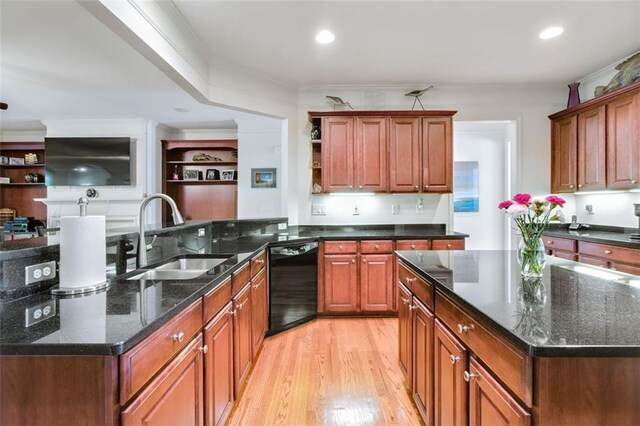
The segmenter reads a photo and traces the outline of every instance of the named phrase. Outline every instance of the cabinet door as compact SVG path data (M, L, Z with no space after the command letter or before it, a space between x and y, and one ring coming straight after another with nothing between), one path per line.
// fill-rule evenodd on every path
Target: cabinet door
M598 190L606 188L606 112L604 104L602 107L592 109L578 115L578 190Z
M355 312L358 310L357 289L358 280L357 271L356 255L324 255L324 312Z
M458 339L445 328L440 322L436 319L434 331L434 424L445 426L467 425L468 387L464 379L464 374L467 363L467 352Z
M323 191L327 192L336 191L348 191L353 189L354 181L354 119L350 117L324 117L322 123L322 181Z
M398 299L397 304L399 328L399 365L406 379L407 383L410 389L413 385L411 378L412 362L412 330L411 311L409 307L412 303L412 296L409 290L402 284L398 281L397 288Z
M574 192L577 184L577 115L561 118L553 121L551 163L551 192L555 193L570 192Z
M531 416L516 400L512 398L504 388L493 378L491 374L476 361L470 358L469 377L469 424L479 426L509 425L512 426L527 426L531 424Z
M420 187L420 118L389 118L390 164L390 192L418 192Z
M413 399L426 425L432 424L433 415L433 338L434 316L417 298L413 298L413 305L414 309L413 320L413 340Z
M387 135L387 122L386 118L374 117L369 118L364 117L356 119L355 160L355 167L356 175L355 182L357 189L372 192L388 192L389 188L388 181L388 158Z
M237 398L242 389L242 386L245 382L252 366L252 349L251 326L251 286L249 282L233 299L233 308L235 313L233 326L234 330L234 397Z
M263 342L265 334L267 330L267 289L266 272L264 269L251 281L252 325L252 338L253 344L252 348L254 360Z
M234 398L233 351L233 303L229 301L205 328L204 335L205 344L208 349L205 355L205 377L204 381L205 399L205 424L209 426L223 425L232 409Z
M371 254L367 255L361 255L360 284L360 310L373 312L380 311L391 311L393 306L393 255L389 254L385 255L378 255Z
M453 188L453 150L452 119L449 117L440 117L436 118L422 118L422 192L436 192L441 193L452 192Z
M622 98L607 104L607 144L608 148L607 159L607 188L616 189L625 189L638 187L640 180L640 93Z
M176 356L156 377L121 414L121 421L123 426L136 425L171 425L178 424L203 425L203 388L202 383L203 373L202 350L203 344L202 335L198 334L185 349Z

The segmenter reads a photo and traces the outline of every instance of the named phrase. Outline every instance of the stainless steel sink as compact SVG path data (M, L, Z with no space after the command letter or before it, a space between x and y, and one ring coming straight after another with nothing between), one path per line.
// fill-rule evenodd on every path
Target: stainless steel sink
M168 262L128 278L130 280L139 280L143 279L152 280L187 280L196 278L202 275L211 269L225 262L231 256L224 256L222 257L196 257L182 258Z

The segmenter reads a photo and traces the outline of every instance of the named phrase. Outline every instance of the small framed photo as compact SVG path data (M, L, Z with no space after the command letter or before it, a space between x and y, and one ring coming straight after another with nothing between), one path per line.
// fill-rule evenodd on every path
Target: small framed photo
M234 180L234 179L236 175L236 171L231 169L227 170L222 170L221 173L221 180L229 181Z
M183 180L188 181L195 181L199 180L199 170L195 169L187 169L183 170Z
M25 163L25 162L24 158L9 157L9 164L12 165L24 165Z
M255 168L251 170L251 177L252 175L251 186L253 188L276 188L277 184L276 175L276 168Z
M205 180L220 180L220 173L218 169L207 169L206 171Z
M5 156L0 156L0 164L9 164L9 157Z

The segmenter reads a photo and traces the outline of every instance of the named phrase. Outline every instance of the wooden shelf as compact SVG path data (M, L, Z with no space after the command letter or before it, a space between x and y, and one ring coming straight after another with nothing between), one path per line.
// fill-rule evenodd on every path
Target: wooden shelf
M1 186L44 186L45 184L44 182L38 183L0 183Z
M166 183L173 184L190 184L211 185L228 185L237 184L238 180L167 180Z
M227 161L168 161L165 163L175 165L222 165L236 165L239 163L236 161L229 162Z
M0 165L0 168L19 168L38 167L43 167L46 165L44 164L39 163L37 164L32 164L16 165L4 164Z

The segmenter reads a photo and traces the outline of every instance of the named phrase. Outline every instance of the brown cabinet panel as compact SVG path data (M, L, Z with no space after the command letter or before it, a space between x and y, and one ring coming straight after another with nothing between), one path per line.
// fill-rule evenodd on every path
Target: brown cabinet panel
M551 250L547 252L549 253L547 254L563 259L568 260L575 261L578 255L572 252L567 252L559 250Z
M203 365L201 347L202 349L202 338L200 334L192 340L184 350L168 365L122 413L121 418L122 426L139 425L181 424L203 425L203 388L202 383Z
M387 240L371 240L369 241L363 241L360 243L361 249L361 253L366 254L375 254L379 253L384 254L389 254L393 253L393 241Z
M571 252L577 252L577 242L574 240L565 238L553 237L544 235L542 236L544 245L547 250L559 250Z
M604 105L584 112L578 115L578 190L598 190L606 188L606 110Z
M421 190L425 192L436 192L441 193L452 192L453 188L453 148L452 121L451 117L439 117L435 118L422 118L422 186Z
M572 115L567 117L561 118L553 121L552 141L551 152L552 157L551 166L551 192L555 193L570 192L575 192L577 185L577 115Z
M462 344L439 321L435 319L434 336L434 424L440 426L460 426L467 425L468 413L468 387L463 375L467 364L468 353Z
M434 339L433 334L434 320L434 316L417 298L413 298L413 337L412 341L413 347L413 399L426 425L433 423L433 345Z
M383 117L362 117L356 119L355 160L355 183L356 189L360 190L378 192L388 192L389 188L388 179L388 154L387 119Z
M393 303L392 299L393 295L393 255L389 254L375 255L377 254L369 254L365 255L361 255L360 276L360 310L373 312L388 311L392 310Z
M322 121L322 175L323 191L327 192L336 191L348 191L353 189L354 185L354 119L351 117L324 117Z
M640 275L640 265L631 265L620 263L613 263L613 261L610 265L611 270L616 270L621 272L630 274L635 275ZM640 252L639 254L639 260L640 258Z
M214 289L210 291L203 297L204 309L204 323L206 323L210 320L231 300L232 294L232 286L231 284L232 278L228 277Z
M578 245L578 251L581 256L585 255L589 257L596 257L606 261L618 262L640 266L640 251L637 249L604 244L595 243L580 241Z
M516 400L512 398L504 388L493 378L491 374L478 363L475 359L471 358L469 369L470 376L469 385L469 424L476 426L491 426L498 425L521 426L529 426L531 423L531 415Z
M418 192L420 188L420 128L420 118L389 118L390 166L389 165L390 178L390 192Z
M431 250L465 250L465 239L449 239L447 240L431 240Z
M233 318L232 314L233 302L228 302L219 313L206 327L204 333L204 342L208 349L205 355L204 383L205 399L205 424L209 426L223 425L228 417L233 406L234 396L233 353Z
M324 255L324 312L357 312L358 308L358 274L357 255Z
M410 390L412 385L412 345L412 328L411 311L409 308L413 302L411 292L402 284L398 282L397 287L398 302L397 300L399 331L399 366L405 377Z
M252 353L251 320L251 287L248 283L233 299L234 321L233 325L234 331L234 397L237 398L241 391L251 369L253 360Z
M251 278L251 267L249 261L241 267L232 274L232 294L235 295L242 289L247 285Z
M607 104L607 188L614 189L638 188L640 180L640 92L636 94L619 98Z
M609 264L607 260L602 258L589 256L587 255L580 254L578 255L577 256L577 261L583 263L594 266L596 266L604 268L608 268Z
M255 358L263 342L266 331L268 326L267 321L267 285L266 270L263 270L252 280L251 285L252 323L252 335L253 347L252 345L253 357Z
M358 251L358 241L327 241L322 244L324 244L324 253L329 254L356 254Z
M266 264L266 251L262 251L262 252L252 258L251 261L250 265L251 271L251 278L255 277L265 266Z
M396 250L431 250L431 240L400 240L396 242Z

